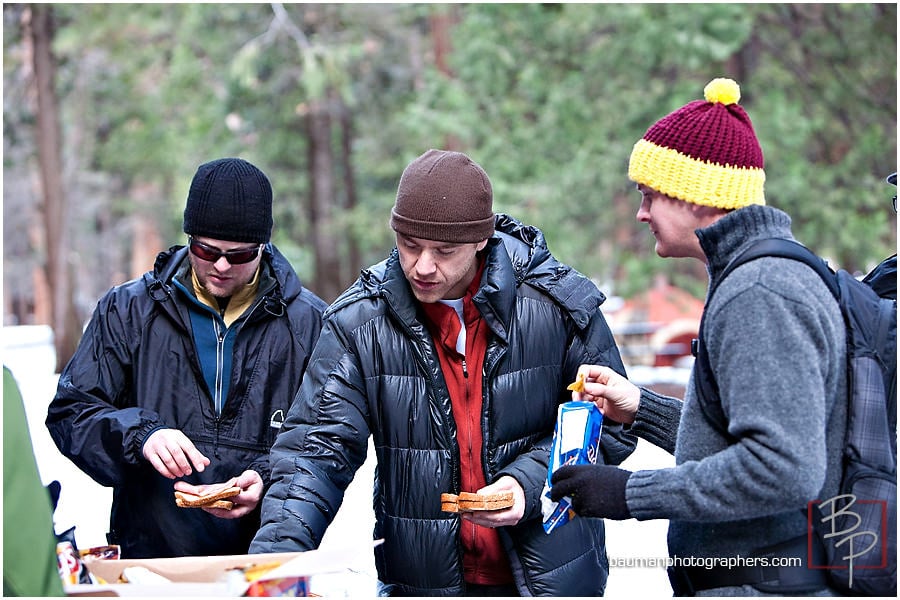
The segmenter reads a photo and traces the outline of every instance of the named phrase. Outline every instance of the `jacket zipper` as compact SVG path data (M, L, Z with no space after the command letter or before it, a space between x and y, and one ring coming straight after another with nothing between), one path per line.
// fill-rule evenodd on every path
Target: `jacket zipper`
M467 363L465 356L461 356L461 362L462 372L465 382L465 401L467 413L470 410L471 392ZM466 454L471 456L472 450L471 441L472 437L470 434L466 434L467 446ZM477 525L474 523L467 523L471 530L472 539L475 540L477 536ZM471 422L468 416L466 418L467 427L471 427ZM479 417L479 424L480 422L480 415ZM461 520L464 524L466 522Z
M224 343L227 333L227 328L215 321L217 330L216 364L215 388L214 392L215 426L214 453L215 458L220 458L219 451L219 441L221 418L221 414L224 409L224 398L222 397L223 387L222 383L224 376L223 368L224 358Z
M217 388L216 393L219 404L219 410L217 410L217 424L218 418L224 410L227 398L221 397L221 393L220 382L225 378L222 372L224 361L224 341L227 334L228 328L225 328L218 337L219 343L217 349ZM260 306L265 303L269 296L269 292L276 286L272 285L269 289L265 290L256 302L251 307L245 316L232 324L236 329L234 334L236 347L237 338L245 325L249 322ZM235 363L233 360L231 375L235 370Z
M219 442L222 412L224 411L226 398L222 397L222 382L224 378L224 343L228 330L223 321L220 329L219 321L215 321L217 332L216 367L216 389L214 390L215 424L214 455L219 459ZM236 324L235 340L245 323L249 321L260 305L264 303L268 297L270 291L275 287L274 284L260 295L259 300L253 305L244 318L239 320ZM235 364L233 360L232 365L232 375L234 372Z
M217 340L216 349L216 368L214 398L214 405L217 417L217 421L224 408L223 388L224 370L224 344L227 333L227 329L217 321L214 320L214 325L216 329L216 336Z

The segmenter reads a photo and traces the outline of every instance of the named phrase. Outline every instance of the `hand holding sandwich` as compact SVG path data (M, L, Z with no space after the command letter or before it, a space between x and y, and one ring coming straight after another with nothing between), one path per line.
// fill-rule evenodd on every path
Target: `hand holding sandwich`
M493 528L518 524L524 514L525 508L525 500L524 491L516 479L510 476L503 476L494 483L478 490L478 494L486 495L497 494L503 492L512 492L514 501L512 507L505 509L499 510L464 512L460 513L461 518L481 526Z
M253 511L261 499L263 491L263 482L261 476L256 471L246 470L239 476L222 483L199 485L193 485L183 481L177 481L174 485L176 499L187 500L183 505L187 507L195 507L221 518L231 519L241 517ZM240 490L237 494L227 496L227 502L231 503L230 509L227 504L215 503L192 502L190 500L215 497L217 492L236 488Z

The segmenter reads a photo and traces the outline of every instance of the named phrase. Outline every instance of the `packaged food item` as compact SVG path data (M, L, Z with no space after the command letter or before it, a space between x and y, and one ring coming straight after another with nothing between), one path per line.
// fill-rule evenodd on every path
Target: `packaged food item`
M78 550L75 539L75 527L73 527L61 534L57 535L57 564L60 577L64 585L87 584L92 583L90 576L81 559L81 555Z
M72 585L80 583L80 573L83 569L81 561L72 543L67 541L62 541L57 543L56 551L59 574L63 584L68 584Z
M292 577L258 580L250 584L244 596L251 597L305 597L310 595L309 590L309 577L305 576L299 577Z
M227 580L231 589L245 589L242 596L251 597L305 597L311 595L309 591L309 576L291 576L266 578L270 573L281 566L281 561L261 564L250 564L240 568L230 569L227 574Z
M558 503L550 500L551 479L553 472L563 465L596 464L600 451L600 441L603 416L599 409L591 402L571 401L559 405L548 469L548 475L541 497L541 503L544 531L549 534L556 528L568 522L575 514L571 507L571 498L563 497Z

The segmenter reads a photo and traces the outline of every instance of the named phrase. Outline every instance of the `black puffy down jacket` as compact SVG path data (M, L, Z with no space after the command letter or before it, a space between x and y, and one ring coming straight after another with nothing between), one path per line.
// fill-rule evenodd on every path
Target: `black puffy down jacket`
M326 303L303 287L287 260L271 244L265 248L259 289L262 294L242 325L234 344L232 378L229 393L221 415L217 417L210 394L202 376L193 341L185 294L173 285L173 278L187 255L187 248L173 248L158 255L154 270L107 292L100 300L76 352L60 377L56 396L50 405L46 425L59 450L99 484L113 488L110 540L121 545L123 558L244 554L259 525L259 510L237 520L219 519L201 510L179 508L174 504L173 481L162 476L142 457L142 446L150 432L161 427L179 428L211 462L206 470L183 479L194 484L222 482L252 468L268 483L268 452L296 391L320 331Z
M368 270L327 310L323 330L300 391L272 451L273 484L263 501L261 529L251 545L251 552L299 551L317 547L340 505L347 485L366 457L368 435L372 435L377 459L374 505L376 524L373 538L386 540L374 552L383 593L398 595L460 595L464 589L458 516L440 511L440 493L459 491L459 454L449 395L432 340L417 314L417 305L402 272L395 249L389 258ZM523 595L599 596L604 591L608 571L602 520L579 518L547 535L542 529L539 496L544 485L558 404L571 398L566 389L581 363L605 364L625 373L616 345L599 307L605 298L588 279L551 257L540 231L498 214L495 235L488 244L486 269L474 300L491 330L484 368L483 461L488 484L505 474L516 478L526 493L526 513L518 525L499 529L520 591ZM603 434L603 460L616 465L632 452L637 441L611 422Z

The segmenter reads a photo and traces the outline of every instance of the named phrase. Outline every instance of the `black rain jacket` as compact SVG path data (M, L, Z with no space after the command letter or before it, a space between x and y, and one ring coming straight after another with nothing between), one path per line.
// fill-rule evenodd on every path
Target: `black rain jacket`
M385 539L374 551L382 593L394 595L460 595L464 590L459 515L441 512L440 493L459 493L459 453L450 399L436 351L394 250L389 258L368 270L327 310L322 334L299 392L272 452L273 483L262 504L262 526L251 546L250 552L299 551L316 548L342 502L345 489L366 458L368 436L373 436L377 462L373 503L376 522L373 539ZM559 403L572 399L566 388L582 363L606 364L624 375L622 360L600 308L605 296L587 278L552 258L540 231L504 215L496 216L496 235L488 242L485 271L474 301L491 330L484 366L483 428L483 464L489 484L506 474L519 481L526 495L526 513L518 525L498 529L522 595L594 596L604 593L608 570L602 519L575 518L549 535L542 530L540 497L547 475L549 453ZM632 452L637 440L610 421L602 434L603 463L618 464Z
M257 302L231 327L240 326L234 345L231 385L221 416L217 416L196 355L187 305L191 300L172 281L189 250L177 246L159 254L153 271L110 290L101 298L77 350L59 378L57 393L49 408L46 424L59 450L99 484L113 488L109 541L121 545L123 558L133 558L244 554L259 525L259 509L240 519L220 519L201 510L176 507L172 480L162 477L142 456L142 446L150 433L162 427L180 429L211 462L205 471L183 479L193 484L220 483L249 469L258 471L266 484L269 478L268 455L320 333L325 303L302 285L288 261L270 244L264 249Z

